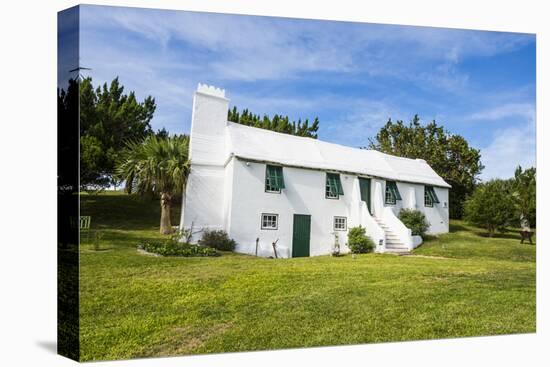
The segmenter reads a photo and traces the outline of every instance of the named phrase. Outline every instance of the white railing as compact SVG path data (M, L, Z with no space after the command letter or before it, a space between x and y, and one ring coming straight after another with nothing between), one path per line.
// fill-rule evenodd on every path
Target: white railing
M359 208L360 216L361 220L360 222L363 227L366 228L366 232L367 236L373 240L375 244L375 252L385 252L385 232L371 215L364 201L360 201Z
M385 207L382 211L382 220L398 237L401 243L411 250L415 247L415 242L413 238L411 230L404 225L399 218L395 215L390 207Z

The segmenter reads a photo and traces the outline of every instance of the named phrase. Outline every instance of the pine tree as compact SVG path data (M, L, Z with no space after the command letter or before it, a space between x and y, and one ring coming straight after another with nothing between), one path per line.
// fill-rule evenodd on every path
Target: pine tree
M317 139L318 135L317 132L319 128L319 120L317 116L310 126L308 118L302 123L301 118L296 121L291 121L288 115L283 116L283 115L276 114L271 118L265 114L261 116L253 113L247 109L243 109L240 114L236 106L232 107L234 108L228 110L228 120L237 123L287 134Z

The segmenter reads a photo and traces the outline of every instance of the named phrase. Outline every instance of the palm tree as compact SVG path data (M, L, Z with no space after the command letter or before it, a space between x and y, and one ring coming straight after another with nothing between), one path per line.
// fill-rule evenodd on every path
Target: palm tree
M172 234L172 229L170 217L171 200L174 195L185 192L185 187L190 167L188 156L189 137L185 135L162 138L150 134L142 143L134 141L127 143L121 162L117 167L117 176L133 186L138 193L152 192L160 195L161 214L160 225L160 234Z

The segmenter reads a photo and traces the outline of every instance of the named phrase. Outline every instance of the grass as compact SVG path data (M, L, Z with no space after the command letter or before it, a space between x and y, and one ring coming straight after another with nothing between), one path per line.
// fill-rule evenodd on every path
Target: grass
M92 226L103 230L101 251L94 251L91 245L81 245L81 359L85 361L172 355L286 348L535 332L535 245L519 245L519 238L512 232L493 238L484 237L482 231L459 222L452 222L451 233L430 239L414 253L420 255L403 257L373 254L360 255L354 260L351 256L284 259L275 260L228 253L216 258L168 258L144 256L135 251L137 243L144 238L158 239L159 203L125 195L82 196L82 215L92 215ZM178 223L175 209L173 223Z

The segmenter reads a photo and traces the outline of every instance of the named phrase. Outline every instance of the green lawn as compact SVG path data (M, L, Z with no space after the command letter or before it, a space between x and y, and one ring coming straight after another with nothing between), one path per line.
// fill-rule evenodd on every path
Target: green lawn
M82 215L92 215L92 226L104 230L100 250L95 252L90 244L81 245L81 360L94 360L300 347L517 333L535 332L535 245L520 245L517 233L511 232L495 238L484 237L482 231L454 221L450 233L429 240L414 252L419 256L400 256L371 254L358 256L300 258L276 260L226 253L216 258L160 258L137 254L136 243L145 238L158 238L159 214L158 202L141 200L132 196L110 195L82 196ZM176 224L179 211L173 213Z

